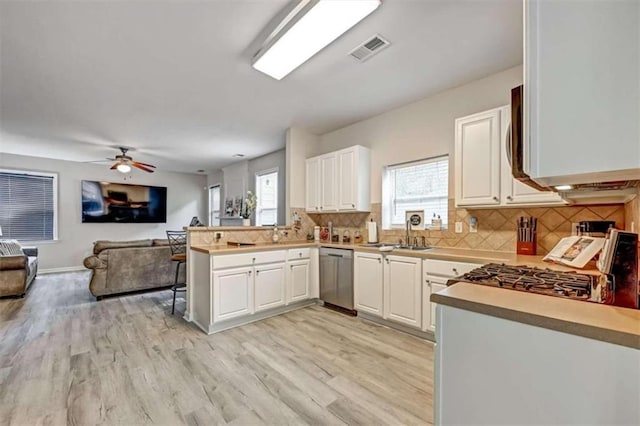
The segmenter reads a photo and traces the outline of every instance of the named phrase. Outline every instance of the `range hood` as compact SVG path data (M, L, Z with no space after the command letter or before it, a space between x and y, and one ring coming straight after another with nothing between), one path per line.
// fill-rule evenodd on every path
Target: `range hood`
M570 204L578 204L582 205L589 204L601 204L626 203L635 198L638 194L638 189L640 185L640 181L633 180L631 181L625 181L607 182L583 184L569 185L557 185L551 189L557 191L562 198Z

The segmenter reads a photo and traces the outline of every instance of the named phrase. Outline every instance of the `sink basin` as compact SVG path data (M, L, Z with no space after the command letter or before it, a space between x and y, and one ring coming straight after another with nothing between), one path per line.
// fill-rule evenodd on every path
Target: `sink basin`
M432 249L432 247L426 246L427 247L416 246L396 245L395 248L399 249L415 251L424 251Z
M365 244L360 244L361 247L381 247L385 245L386 244L380 243L367 243Z
M228 241L230 242L227 242L227 246L240 247L249 246L253 246L256 244L254 243L235 242Z

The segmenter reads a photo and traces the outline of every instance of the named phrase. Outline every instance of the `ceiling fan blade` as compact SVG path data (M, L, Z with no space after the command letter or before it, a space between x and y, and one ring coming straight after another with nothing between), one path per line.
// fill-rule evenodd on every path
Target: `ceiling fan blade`
M154 168L155 170L156 166L149 164L138 162L134 162L134 163L145 166L145 167Z
M141 164L136 162L132 162L131 165L137 168L147 172L153 173L154 171L153 169L146 167Z
M113 170L117 168L117 166L121 163L117 162L109 169Z

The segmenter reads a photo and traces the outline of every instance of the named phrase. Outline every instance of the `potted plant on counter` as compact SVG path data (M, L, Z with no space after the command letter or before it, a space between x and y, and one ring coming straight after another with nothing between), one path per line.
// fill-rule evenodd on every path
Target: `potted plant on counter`
M246 197L244 200L240 215L243 217L243 226L250 226L250 220L251 216L255 211L257 204L257 196L250 191L247 191Z

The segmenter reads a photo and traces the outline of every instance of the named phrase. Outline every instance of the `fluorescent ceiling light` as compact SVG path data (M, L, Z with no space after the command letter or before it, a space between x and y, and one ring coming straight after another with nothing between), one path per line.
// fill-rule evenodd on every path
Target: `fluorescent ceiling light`
M380 4L382 0L314 0L310 9L286 30L274 41L268 43L264 50L253 63L254 68L278 80L284 77L374 11Z
M573 189L573 186L571 185L557 185L559 186L555 186L555 189L559 191L567 191Z
M123 173L127 173L131 171L131 167L129 165L125 164L117 164L119 165L115 168L120 172Z

